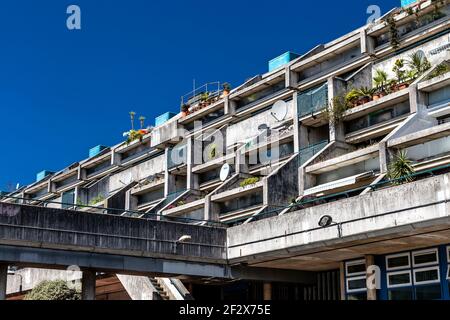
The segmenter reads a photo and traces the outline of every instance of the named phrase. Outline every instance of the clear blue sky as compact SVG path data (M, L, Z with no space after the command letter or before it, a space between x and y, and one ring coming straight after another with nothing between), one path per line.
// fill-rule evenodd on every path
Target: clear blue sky
M0 190L17 183L26 184L34 181L36 172L46 169L57 170L86 157L89 148L98 144L113 145L121 141L123 132L129 129L128 111L133 110L153 121L154 117L166 111L178 111L180 96L191 90L193 77L199 83L213 81L225 81L237 86L247 78L267 71L267 61L288 50L303 53L318 44L327 42L365 24L367 7L372 4L380 5L383 13L400 4L400 0L304 1L297 0L271 1L262 0L254 1L199 1L177 0L172 1L128 0L13 0L0 2L0 133L2 138L0 162ZM82 31L68 31L66 27L66 8L71 4L80 5L82 12Z

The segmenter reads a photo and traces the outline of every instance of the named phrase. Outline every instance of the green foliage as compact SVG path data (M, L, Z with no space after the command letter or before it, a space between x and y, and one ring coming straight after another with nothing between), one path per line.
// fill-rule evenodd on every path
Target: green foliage
M222 86L222 87L224 91L228 91L228 93L231 89L231 85L230 84L226 82L227 83L223 83Z
M144 133L140 131L134 130L130 130L128 136L127 140L127 144L129 144L134 141L137 140L143 141L142 140L144 136Z
M388 74L384 71L379 69L375 71L375 75L373 79L374 86L376 87L378 91L383 92L384 92L389 81Z
M101 195L99 195L97 196L90 201L89 204L90 205L92 206L97 204L105 200L105 197Z
M403 59L397 59L395 62L393 67L392 70L395 74L396 76L396 80L398 84L402 83L405 77L406 72L404 69L405 66L404 61Z
M79 291L75 289L70 288L65 281L59 280L54 281L44 281L39 284L29 293L25 296L25 300L51 300L55 301L72 300L81 300L81 295Z
M259 177L254 177L252 178L248 178L244 180L240 183L240 187L245 187L249 185L253 185L259 182L260 181Z
M426 79L427 80L433 79L434 78L445 74L449 72L450 72L450 64L444 62L436 66L436 67L428 76Z
M410 175L413 175L415 171L412 165L412 161L407 157L407 152L403 150L397 153L394 157L393 161L388 168L388 172L387 176L390 180L394 180L393 184L400 184L409 182L413 181L413 177Z
M406 66L408 66L414 75L414 79L420 76L432 67L430 62L429 61L424 55L419 52L421 51L417 51L409 56L409 57L405 62Z
M389 27L390 41L391 46L395 49L394 50L399 48L400 44L399 34L394 16L392 14L387 17L386 21Z
M340 122L346 110L348 110L349 106L349 102L347 102L346 98L341 96L337 96L333 98L331 103L329 107L324 112L324 116L326 120L334 124L336 124Z

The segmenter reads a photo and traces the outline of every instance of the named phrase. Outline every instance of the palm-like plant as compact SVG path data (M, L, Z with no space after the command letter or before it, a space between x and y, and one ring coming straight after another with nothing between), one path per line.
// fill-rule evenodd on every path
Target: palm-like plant
M130 112L129 112L131 123L131 130L134 130L134 121L136 114L136 112L132 111Z
M413 175L415 171L412 165L412 161L407 157L407 152L401 149L394 157L394 161L390 164L387 176L391 181L392 179L394 184L400 184L410 182L413 180L412 174Z
M140 118L139 116L140 125L140 129L143 129L144 127L145 122L146 118L147 117L142 116Z
M384 71L379 69L375 71L375 75L373 79L374 85L380 92L384 92L385 90L385 88L388 82L388 74Z
M362 88L360 88L356 90L356 94L358 94L360 98L366 98L371 99L376 90L376 88L360 87Z
M401 84L403 81L405 77L405 70L403 69L405 66L404 60L402 59L397 59L394 64L394 66L392 70L396 75L396 79L398 84Z
M425 56L419 51L417 51L409 56L409 59L404 63L415 73L415 77L418 77L424 73L431 68L431 64Z

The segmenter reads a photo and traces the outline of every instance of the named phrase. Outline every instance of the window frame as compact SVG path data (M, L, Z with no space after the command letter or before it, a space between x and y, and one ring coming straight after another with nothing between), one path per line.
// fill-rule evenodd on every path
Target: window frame
M438 266L434 266L432 267L428 267L415 270L413 270L413 276L414 286L421 286L433 284L440 284L441 280L440 271L440 267ZM419 272L429 271L430 270L436 270L437 272L437 280L433 280L422 282L417 282L416 279L416 273Z
M428 266L439 265L439 255L438 248L431 248L433 249L428 249L412 252L412 264L413 268L419 268ZM421 254L425 254L427 253L435 253L436 259L436 261L432 262L422 263L420 264L416 264L414 260L414 257Z
M411 287L413 286L413 282L412 273L410 269L407 270L391 272L387 273L387 288L390 289L406 287ZM393 275L398 275L401 274L409 274L409 283L405 283L392 285L390 283L390 276Z
M346 291L347 295L352 293L356 293L367 292L367 278L364 274L364 276L360 276L356 277L346 278ZM355 289L349 289L349 281L357 280L361 280L362 279L366 280L366 284L365 288Z
M411 267L411 256L410 252L405 252L407 253L402 253L390 255L386 256L385 260L386 266L386 271L393 271L397 270L410 269ZM389 267L388 259L393 258L401 257L403 256L407 256L408 258L408 265L397 267Z
M447 258L447 263L449 263L450 265L450 246L448 246L447 245L446 250L447 256L446 254Z
M364 264L366 270L366 263L365 259L359 259L361 260L357 260L346 262L345 265L345 270L346 278L360 276L364 275L365 277L367 273L367 270L363 272L349 273L348 271L348 267L350 266Z

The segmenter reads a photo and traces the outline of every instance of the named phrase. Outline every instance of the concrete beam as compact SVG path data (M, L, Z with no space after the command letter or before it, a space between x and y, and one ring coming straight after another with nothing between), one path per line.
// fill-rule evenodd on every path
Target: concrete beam
M96 272L92 270L88 269L87 270L83 270L82 279L82 300L95 300L96 279Z
M84 268L100 270L107 272L123 274L154 276L172 276L183 275L195 277L199 277L228 278L228 272L225 264L192 263L185 261L178 261L161 258L135 257L98 253L91 253L79 251L61 250L34 248L11 246L4 246L0 245L0 260L11 264L29 267L37 267L49 269L65 269L69 266L75 265Z
M311 285L316 283L316 273L314 272L292 270L274 269L254 267L240 266L231 266L230 269L230 278L237 280L262 281L274 282L287 283L296 283L300 284Z

